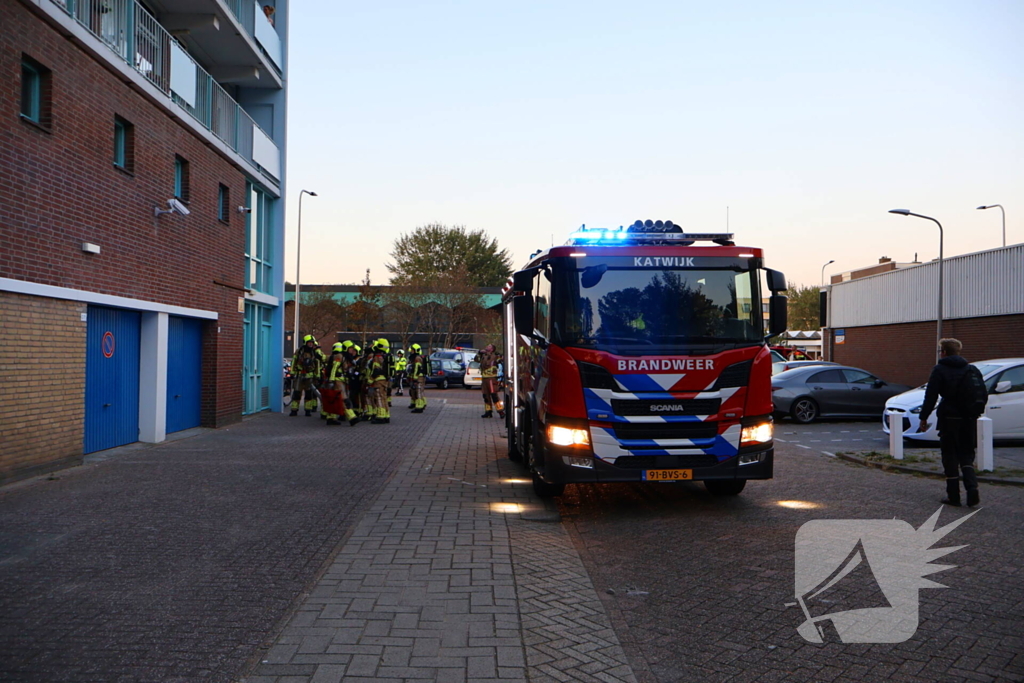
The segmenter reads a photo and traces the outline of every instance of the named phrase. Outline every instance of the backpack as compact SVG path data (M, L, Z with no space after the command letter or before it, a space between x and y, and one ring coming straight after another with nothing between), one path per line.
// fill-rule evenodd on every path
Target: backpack
M954 393L952 397L951 405L959 415L973 419L980 417L985 411L988 398L988 392L981 372L973 365L968 365L965 372L959 379Z

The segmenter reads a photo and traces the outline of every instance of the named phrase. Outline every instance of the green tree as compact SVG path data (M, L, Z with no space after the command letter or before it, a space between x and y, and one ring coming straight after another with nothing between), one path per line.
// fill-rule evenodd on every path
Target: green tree
M511 258L506 249L500 249L496 239L489 238L483 230L468 231L465 226L448 226L435 223L418 227L412 232L398 238L390 255L394 262L386 265L391 274L390 282L394 285L421 285L426 282L443 279L457 271L461 279L463 271L470 287L496 287L503 286L511 272Z
M820 305L819 294L820 288L816 286L807 286L793 285L787 290L788 302L788 326L789 330L803 331L819 329L819 315Z

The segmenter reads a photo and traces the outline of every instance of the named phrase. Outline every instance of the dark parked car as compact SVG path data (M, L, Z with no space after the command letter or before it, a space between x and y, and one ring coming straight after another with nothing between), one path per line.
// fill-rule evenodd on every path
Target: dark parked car
M827 366L809 365L786 371L772 377L772 392L775 415L780 416L790 416L799 423L809 423L820 417L871 417L877 419L889 398L909 390L908 386L888 383L861 369L845 366L831 365Z
M446 389L453 385L464 384L465 371L456 360L444 359L431 359L431 374L426 378L426 384L436 386L442 389Z

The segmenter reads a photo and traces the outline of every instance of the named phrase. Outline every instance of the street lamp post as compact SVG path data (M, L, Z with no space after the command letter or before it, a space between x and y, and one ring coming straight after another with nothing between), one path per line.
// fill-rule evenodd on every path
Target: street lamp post
M942 339L943 307L943 270L944 266L943 253L943 229L940 222L936 219L931 217L911 212L905 209L895 209L888 212L906 216L912 216L933 221L938 226L940 233L939 272L938 304L936 354L937 359L941 357L941 353L937 341Z
M301 253L302 198L304 193L316 197L317 193L303 189L300 193L299 200L297 235L297 260L294 305L293 349L293 353L299 348L300 328L299 329L300 317L299 305L300 295L300 275Z
M1002 246L1005 247L1006 245L1005 218L1005 209L999 204L992 205L982 206L977 207L977 210L981 210L999 207L1002 214Z
M824 281L824 271L827 266L835 262L834 260L830 260L822 266L821 273L821 286L824 286L825 282Z

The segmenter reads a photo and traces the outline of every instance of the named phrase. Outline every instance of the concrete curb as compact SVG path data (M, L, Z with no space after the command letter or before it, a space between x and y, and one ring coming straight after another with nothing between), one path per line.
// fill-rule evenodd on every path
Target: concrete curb
M853 455L840 453L835 457L849 462L875 468L881 470L912 474L918 474L938 479L945 479L944 474L907 465L900 465L887 462L878 462ZM976 478L980 482L1024 487L1024 479L1014 478L1002 478L980 475Z

